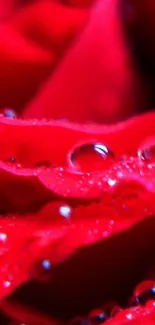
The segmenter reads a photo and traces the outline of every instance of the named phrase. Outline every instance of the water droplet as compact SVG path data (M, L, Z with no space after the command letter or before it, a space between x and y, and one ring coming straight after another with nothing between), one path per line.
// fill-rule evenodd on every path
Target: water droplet
M77 170L80 170L88 172L102 169L107 167L107 163L108 164L113 161L114 156L113 152L108 149L108 147L103 144L97 143L87 143L89 144L84 144L74 149L69 155L69 163L71 167Z
M92 311L91 311L88 317L89 320L92 325L97 325L102 323L107 320L108 316L108 314L104 311L101 309L96 309Z
M155 161L155 139L151 139L146 142L138 149L137 154L140 159L146 161Z
M0 233L0 241L1 243L5 243L7 240L7 234L5 233Z
M17 116L14 110L10 108L6 108L3 113L4 117L8 118L15 119Z
M149 280L141 283L137 286L134 292L133 297L131 300L130 305L134 306L139 305L145 305L145 303L149 300L154 300L155 298L155 285L154 281L149 281Z
M114 179L109 179L108 182L109 186L111 186L111 187L115 185L116 184L116 180Z
M106 312L109 317L113 317L118 313L123 310L121 309L122 308L118 305L116 301L110 301L106 303L102 306L102 308L105 312L106 310Z
M34 278L42 282L43 281L48 281L52 274L51 269L52 271L52 265L49 259L43 259L36 263L32 270L31 274L33 278Z
M63 205L59 207L59 211L60 215L67 219L69 219L71 215L72 210L70 206L66 205Z
M10 158L9 156L8 162L12 164L12 163L16 163L16 158L12 156Z
M46 270L50 270L51 268L51 262L48 260L43 260L42 263L43 268Z
M51 162L48 160L41 160L36 162L36 167L43 167L50 168L51 166Z
M126 313L126 317L128 320L132 320L133 316L132 313L128 313L127 315Z
M18 163L16 166L17 169L20 169L21 168L21 164Z
M11 282L8 280L7 280L3 282L3 286L6 288L9 288L11 286Z

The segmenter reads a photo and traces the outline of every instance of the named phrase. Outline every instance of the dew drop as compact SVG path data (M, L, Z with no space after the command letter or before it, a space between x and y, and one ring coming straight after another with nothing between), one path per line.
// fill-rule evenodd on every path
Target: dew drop
M41 260L35 264L32 270L31 274L32 278L36 279L42 282L42 281L46 281L45 282L49 280L51 276L52 265L49 259L44 259L42 260Z
M116 179L108 179L108 183L110 187L114 187L112 186L116 185Z
M87 143L89 144L84 144L80 146L75 148L69 155L68 157L69 161L69 165L73 168L77 170L89 172L97 170L100 170L104 168L107 168L108 164L113 161L114 155L114 153L108 149L109 148L105 145L100 143Z
M51 162L47 160L41 160L36 162L36 167L43 167L50 168L51 166Z
M4 281L3 284L4 288L9 288L11 286L11 282L8 280Z
M150 141L146 143L140 148L138 150L137 154L140 159L144 161L155 161L155 141L151 140Z
M43 260L42 263L42 267L46 270L50 270L51 268L51 262L48 260Z
M143 282L137 286L134 292L133 298L131 299L131 303L129 303L133 306L140 305L145 305L148 300L154 300L155 298L155 283L152 281L148 281L150 280Z
M132 320L133 318L133 314L132 313L128 313L127 312L126 317L128 320Z
M18 163L16 166L17 169L20 169L21 168L21 164Z
M11 164L15 164L17 161L15 157L14 156L10 156L12 157L9 157L8 162Z
M96 325L101 324L107 320L108 316L108 314L104 311L100 309L96 309L92 311L91 311L88 317L89 320L92 325Z
M102 306L103 310L105 310L107 314L109 317L113 317L118 313L122 311L122 308L116 303L118 302L113 301L109 301L109 302L105 304Z
M14 110L10 108L6 108L6 110L5 108L3 113L4 117L12 119L15 119L17 116Z
M60 215L67 219L69 219L71 215L72 210L70 206L68 205L63 205L59 207L59 211Z
M0 243L5 243L7 240L7 234L5 233L0 233Z

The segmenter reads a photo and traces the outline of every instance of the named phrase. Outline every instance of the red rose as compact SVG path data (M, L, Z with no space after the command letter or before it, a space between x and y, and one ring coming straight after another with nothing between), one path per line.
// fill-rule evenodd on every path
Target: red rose
M0 2L1 15L0 36L0 101L1 107L0 126L1 140L0 163L0 208L1 212L0 235L0 270L1 324L11 324L12 320L20 324L33 325L57 323L67 321L72 317L81 314L85 316L72 323L87 323L97 325L107 320L120 324L129 321L150 323L154 321L154 303L149 300L154 298L154 282L146 282L136 288L131 303L139 306L122 310L120 306L107 305L106 301L115 300L124 308L135 287L140 281L148 278L153 280L155 242L154 237L154 188L154 133L155 114L150 113L108 126L98 124L120 121L147 108L152 100L150 67L153 63L148 64L147 76L136 63L136 57L140 58L140 62L149 61L152 51L148 47L143 53L139 53L140 46L135 48L135 44L146 44L146 39L141 40L140 35L144 21L140 5L136 2L139 20L134 21L127 7L118 0L98 1L79 0L53 1L31 1L27 4L20 0ZM151 2L146 7L152 14L153 8ZM147 27L152 38L149 44L153 44L154 36ZM100 306L101 310L92 311L89 315L90 310ZM13 107L13 111L4 107Z

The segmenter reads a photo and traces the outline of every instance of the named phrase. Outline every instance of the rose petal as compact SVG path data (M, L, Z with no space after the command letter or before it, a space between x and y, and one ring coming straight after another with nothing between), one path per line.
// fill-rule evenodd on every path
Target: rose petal
M50 314L61 319L88 312L93 306L100 305L111 298L124 301L126 297L130 294L133 287L145 274L148 266L153 260L155 246L154 235L154 225L155 219L153 215L152 217L145 219L131 227L124 229L120 228L120 232L115 233L107 239L104 238L100 241L86 247L83 246L83 240L79 241L76 247L75 246L71 253L70 244L76 242L76 238L80 237L81 227L77 228L77 232L69 231L63 239L58 242L58 245L49 247L44 252L44 259L50 257L53 267L50 272L51 276L47 281L38 279L38 274L39 270L36 263L35 267L34 280L20 287L12 296L12 298L23 303L23 305L30 305L38 309L44 313ZM138 259L138 266L137 271L133 273L133 267ZM55 266L56 258L58 263L63 260L62 257L66 259L60 264ZM120 219L117 224L121 227Z
M62 50L68 46L70 42L87 20L88 16L88 11L86 10L75 9L71 7L68 7L56 2L45 0L47 1L40 1L31 5L26 7L21 11L14 16L11 22L15 27L19 29L26 38L28 38L43 48L49 49L50 51L54 52L58 55L62 55Z
M50 1L44 2L40 1L30 5L21 7L20 11L15 12L12 18L7 22L0 24L0 36L1 40L0 45L0 65L1 69L0 82L0 107L12 107L21 113L22 109L26 102L32 98L38 89L55 67L67 46L85 22L87 15L86 10L68 8L57 3L57 4Z
M56 72L42 88L37 95L26 107L24 116L42 118L42 117L53 118L67 118L76 122L94 121L98 123L111 122L130 116L133 112L137 111L146 105L146 93L143 89L143 81L137 74L125 37L123 33L119 15L119 2L116 0L105 1L99 1L92 7L91 16L86 28L69 51Z
M119 157L124 154L131 155L136 155L138 149L146 138L154 137L154 114L152 113L132 119L124 124L118 124L117 128L111 127L103 127L99 128L94 126L86 127L75 125L47 122L29 122L17 120L10 120L2 117L0 121L1 143L1 159L6 160L0 164L1 190L1 195L0 206L2 210L11 211L21 211L26 212L38 209L44 204L57 197L64 197L68 199L77 199L84 200L97 199L105 192L113 189L111 182L109 184L109 179L116 179L116 183L123 180L139 182L148 191L154 193L154 178L151 176L154 169L142 162L137 158L129 163L132 173L128 169L128 157L124 163L117 161ZM117 159L104 166L104 159L101 163L99 171L93 170L90 174L86 175L82 169L80 173L69 166L68 157L69 152L80 138L85 143L90 143L93 141L105 144L115 153ZM41 159L48 160L52 164L51 168L39 167L35 167L36 162ZM12 164L7 161L11 156L16 157L17 162ZM50 139L51 135L56 141L49 142L45 139ZM53 168L53 166L60 166L60 164L64 164L64 168ZM62 137L64 139L63 148L61 144ZM110 172L115 164L116 165L114 171ZM144 174L144 178L141 178L142 169ZM122 170L121 176L117 171ZM130 141L126 142L129 137ZM137 166L135 171L134 166Z

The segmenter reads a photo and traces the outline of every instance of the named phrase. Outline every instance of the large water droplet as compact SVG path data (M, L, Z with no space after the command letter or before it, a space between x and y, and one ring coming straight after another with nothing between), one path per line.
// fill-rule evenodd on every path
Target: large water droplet
M146 161L154 161L155 163L155 140L150 139L139 148L137 153L139 158Z
M3 113L4 117L14 119L17 117L16 113L13 109L9 108L5 108L7 109L4 109Z
M145 305L148 300L155 300L155 282L153 281L145 281L143 282L137 286L134 292L133 297L130 302L130 305L135 306L140 304L141 305Z
M69 155L69 163L71 167L77 170L81 171L85 171L90 172L88 171L102 170L103 168L107 168L107 167L111 161L112 162L114 157L114 153L105 145L100 143L87 143L75 148Z

